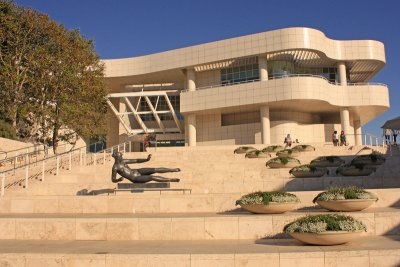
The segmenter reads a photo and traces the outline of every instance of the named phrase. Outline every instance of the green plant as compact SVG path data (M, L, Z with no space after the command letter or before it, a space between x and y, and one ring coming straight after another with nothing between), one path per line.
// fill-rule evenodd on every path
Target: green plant
M309 164L306 164L304 165L297 166L293 168L288 172L291 174L293 173L291 172L298 171L306 171L315 172L317 169L318 168Z
M338 214L326 214L322 215L309 215L298 219L284 226L284 233L291 233L295 232L306 233L320 233L328 231L346 231L351 232L362 231L366 231L366 226L361 222L357 220L352 217Z
M283 150L277 153L283 154L287 154L289 155L293 154L293 150L291 149L287 149Z
M316 203L316 201L327 201L334 200L355 199L373 199L378 200L378 197L372 193L360 188L353 186L348 187L339 188L333 187L328 189L328 190L318 194L313 200L313 203Z
M263 149L262 151L265 152L273 152L277 150L283 150L283 147L278 145L271 145L273 146L269 146Z
M236 148L234 151L234 153L245 153L250 151L254 151L258 149L255 148L250 146L243 146Z
M267 161L266 165L268 165L270 163L281 163L285 165L289 162L295 162L299 164L301 164L299 160L294 158L288 157L277 157L272 159L268 161Z
M368 161L369 160L372 162L382 161L384 162L386 159L385 157L379 154L370 154L368 155L364 155L358 156L352 160L352 164L354 162L366 160Z
M10 124L5 121L0 119L0 137L16 140L17 139L17 135L15 129Z
M261 192L256 192L248 194L243 196L238 200L236 201L236 205L241 205L260 204L267 205L271 202L277 202L281 203L292 202L300 202L299 198L295 195L290 193L282 192L263 192L259 191Z

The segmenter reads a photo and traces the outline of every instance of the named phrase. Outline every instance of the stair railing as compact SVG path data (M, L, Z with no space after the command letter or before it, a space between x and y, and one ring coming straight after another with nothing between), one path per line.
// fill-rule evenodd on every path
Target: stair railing
M131 151L131 141L129 141L107 148L91 153L90 148L93 144L75 149L38 160L34 162L6 170L0 172L1 185L0 190L0 197L3 197L6 189L10 188L17 185L23 185L23 188L27 189L29 185L29 180L35 178L44 181L46 174L53 174L57 176L59 175L61 169L65 169L72 170L72 166L84 166L91 165L95 166L99 164L105 164L107 160L111 160L111 156L114 151L122 152Z

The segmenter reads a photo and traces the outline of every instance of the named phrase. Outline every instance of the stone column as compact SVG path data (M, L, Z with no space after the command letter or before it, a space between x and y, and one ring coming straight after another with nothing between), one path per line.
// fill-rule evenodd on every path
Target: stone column
M258 59L259 69L259 73L260 81L263 81L268 80L268 76L267 61L265 57L261 56L259 56Z
M340 112L341 124L342 132L343 130L346 135L350 134L350 122L349 109L345 107L346 108L341 108Z
M188 90L191 91L195 91L196 89L196 77L195 70L193 69L186 69L186 85Z
M338 65L339 77L339 81L342 86L348 85L347 84L346 67L345 62L339 62Z
M355 141L355 145L360 146L362 145L362 132L361 123L359 119L357 119L353 121L354 127Z
M187 117L187 123L188 135L187 133L188 139L188 145L192 147L192 146L196 146L196 115L194 114L188 114Z
M267 145L265 144L270 144L270 119L269 108L268 106L264 106L260 108L261 126L261 138L262 144Z

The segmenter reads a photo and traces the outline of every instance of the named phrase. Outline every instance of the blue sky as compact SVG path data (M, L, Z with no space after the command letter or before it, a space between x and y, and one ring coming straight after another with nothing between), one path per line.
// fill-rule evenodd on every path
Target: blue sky
M394 0L337 0L333 1L309 0L249 0L243 1L233 0L227 1L223 0L167 0L113 0L15 0L17 4L35 9L47 14L53 19L71 29L78 29L87 37L94 40L97 51L102 58L113 58L130 57L148 54L234 37L281 28L297 26L311 27L323 31L328 37L339 40L360 39L373 39L381 41L385 44L387 64L371 81L386 83L390 87L391 109L363 127L363 132L381 135L380 127L386 120L400 115L400 14L400 1Z

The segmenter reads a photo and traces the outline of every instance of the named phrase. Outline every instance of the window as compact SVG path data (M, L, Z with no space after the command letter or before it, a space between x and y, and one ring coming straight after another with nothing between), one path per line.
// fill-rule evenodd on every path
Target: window
M149 96L149 99L156 111L169 111L169 107L167 101L166 101L164 96L160 96L157 104L157 100L158 96ZM179 111L180 111L180 96L178 95L171 95L169 96L168 96L172 106L179 120L183 120L183 116L182 115ZM140 97L139 111L151 111L144 97ZM173 120L173 117L171 113L160 113L162 114L158 114L159 118L163 121L168 120ZM152 113L148 113L150 114L141 114L140 116L143 121L155 121L154 117Z
M221 82L222 84L226 84L240 82L252 80L259 79L259 69L258 64L246 64L248 65L243 65L241 66L222 69L221 70Z

